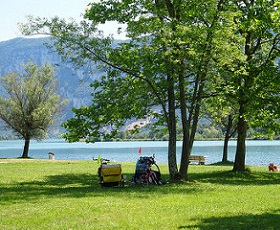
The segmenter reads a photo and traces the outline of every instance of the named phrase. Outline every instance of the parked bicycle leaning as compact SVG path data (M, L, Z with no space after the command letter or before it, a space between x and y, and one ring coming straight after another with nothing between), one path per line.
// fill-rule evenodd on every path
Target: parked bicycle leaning
M135 174L133 175L132 182L134 183L138 183L142 185L150 185L148 184L162 185L163 183L161 180L161 175L160 170L158 166L155 161L154 156L149 157L145 156L141 156L137 162L136 165Z

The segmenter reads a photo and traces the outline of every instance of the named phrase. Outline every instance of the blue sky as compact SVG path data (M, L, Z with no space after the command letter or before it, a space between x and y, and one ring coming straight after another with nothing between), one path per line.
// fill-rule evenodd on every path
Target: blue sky
M78 21L82 19L81 13L83 14L89 2L93 0L0 0L0 42L21 36L17 24L19 22L24 22L26 15L30 15L49 18L55 16L61 17L66 19L73 18ZM111 23L101 28L105 30L105 34L112 33L116 30L116 24ZM116 35L115 34L115 38L121 38Z

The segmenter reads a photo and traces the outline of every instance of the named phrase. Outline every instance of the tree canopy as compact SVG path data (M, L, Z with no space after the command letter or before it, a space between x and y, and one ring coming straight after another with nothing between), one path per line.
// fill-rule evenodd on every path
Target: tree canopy
M50 19L30 18L27 24L21 25L24 34L45 33L52 35L55 49L65 58L69 58L78 65L86 65L87 63L98 62L107 74L93 84L93 105L74 109L75 117L64 124L67 130L64 137L70 141L75 141L82 137L92 140L96 137L105 137L115 134L127 119L151 116L158 119L158 126L167 126L169 135L168 160L170 175L173 179L180 178L187 179L188 159L191 152L198 122L201 116L201 105L206 98L220 96L223 100L232 101L238 109L238 123L237 127L238 137L238 145L236 155L236 171L245 170L245 149L246 127L250 124L265 124L269 119L274 121L278 117L277 112L273 107L277 104L278 93L279 69L277 59L279 52L279 1L218 1L210 0L202 1L160 0L153 2L146 0L139 1L127 0L119 1L104 0L97 3L91 3L85 14L85 20L79 24L56 18ZM112 37L103 38L96 26L107 21L114 21L127 24L127 34L128 40L115 44ZM181 156L180 169L177 168L176 149L176 131L179 121L182 126L183 134L183 146ZM274 116L263 116L269 111ZM178 117L176 111L181 112Z
M29 62L28 64L23 66L24 71L21 73L12 72L6 75L1 78L1 86L5 94L4 96L0 97L0 117L10 129L12 129L17 136L25 140L25 144L22 156L24 158L28 157L29 143L31 139L42 140L47 136L48 130L55 120L56 115L61 111L67 100L61 101L60 97L57 92L56 81L53 77L55 73L53 68L47 63L43 66L39 67L34 63Z
M237 133L238 135L234 171L245 171L245 159L246 149L245 144L247 129L251 125L265 128L267 132L279 130L279 90L280 77L279 72L280 41L279 10L279 1L234 1L234 5L240 12L240 16L235 19L238 26L237 34L244 39L240 46L240 50L244 53L245 59L239 61L230 84L234 90L233 96L238 104L238 114Z

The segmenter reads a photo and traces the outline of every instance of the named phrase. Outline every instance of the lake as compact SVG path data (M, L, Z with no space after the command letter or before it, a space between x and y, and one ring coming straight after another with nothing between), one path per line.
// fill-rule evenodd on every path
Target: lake
M136 162L140 155L138 152L139 148L142 148L142 156L150 156L155 154L157 163L167 163L167 150L168 142L164 141L159 141L155 142L151 141L135 142L107 142L89 143L89 144L81 142L77 143L67 143L62 139L54 139L56 140L35 141L31 141L30 145L29 156L33 158L48 159L48 152L54 152L56 160L90 160L99 156L118 162ZM280 141L259 141L251 140L246 142L247 146L246 161L246 165L268 165L271 161L280 166ZM195 141L192 153L194 155L202 155L207 156L206 160L206 164L209 164L221 161L223 148L223 141ZM24 144L24 140L11 140L9 141L0 141L0 158L15 158L21 156ZM229 141L229 152L228 160L234 161L234 158L236 146L236 141ZM177 158L179 164L180 161L180 154L182 147L182 142L177 142L177 148L178 154Z

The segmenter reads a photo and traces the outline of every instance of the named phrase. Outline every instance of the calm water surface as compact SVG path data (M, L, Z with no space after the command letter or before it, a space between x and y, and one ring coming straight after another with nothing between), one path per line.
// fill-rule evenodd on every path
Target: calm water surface
M149 141L145 142L101 142L92 144L80 143L67 143L63 140L59 139L60 140L46 140L41 142L31 141L29 155L30 157L42 159L47 159L50 151L55 153L55 159L62 160L90 160L97 157L99 155L112 161L125 162L136 162L139 157L138 149L142 147L142 155L150 156L150 155L155 154L157 163L167 163L167 149L168 143L164 141L156 142ZM271 161L280 166L280 141L247 141L246 165L268 165ZM223 141L195 141L193 149L193 155L197 154L207 156L206 161L206 165L220 161L222 160ZM15 140L11 141L0 141L0 158L15 158L21 156L23 148L24 141L20 140ZM236 141L231 141L229 144L229 154L228 159L233 162L236 146ZM180 154L182 147L182 142L177 142L177 150ZM177 158L179 164L180 160L179 153Z

